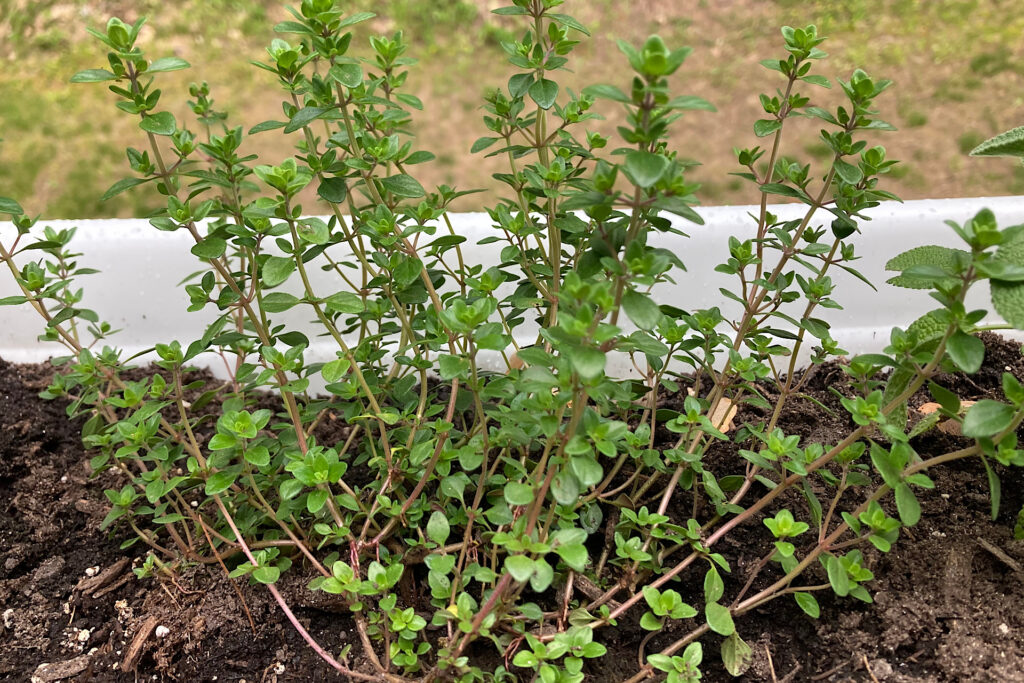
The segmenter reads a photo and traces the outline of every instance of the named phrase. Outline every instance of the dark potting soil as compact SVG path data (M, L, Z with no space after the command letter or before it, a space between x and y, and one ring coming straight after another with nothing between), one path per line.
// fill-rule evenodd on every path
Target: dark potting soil
M343 680L320 661L285 620L267 591L238 579L232 587L217 565L192 568L174 578L136 579L130 568L145 553L141 545L119 549L129 535L98 530L108 506L102 491L125 483L113 470L90 480L87 454L80 444L80 425L66 421L63 403L37 398L52 374L50 367L0 362L0 681L298 681ZM876 579L867 586L874 597L872 605L818 591L821 619L810 619L786 596L737 619L738 631L753 649L753 664L743 677L733 680L718 663L718 642L705 637L705 681L884 681L894 683L1024 681L1024 541L1013 540L1013 527L1024 500L1024 470L997 468L1003 482L1000 516L992 522L984 466L974 458L928 471L938 487L919 494L923 513L919 525L904 531L890 554L864 550ZM852 428L831 387L844 390L846 376L832 363L811 370L806 392L831 410L828 414L806 399L793 399L778 426L809 441L835 442ZM352 621L325 597L308 592L300 572L292 570L279 586L311 634L332 652L352 644L351 667L368 672ZM1007 370L1024 380L1024 363L1019 344L983 334L988 350L985 367L976 376L944 375L936 379L967 400L1000 397L1000 375ZM639 608L597 635L610 652L588 671L588 681L621 681L638 670L638 646L646 633L638 627ZM731 562L733 578L726 590L735 591L770 542L759 519L739 528L715 548ZM966 446L964 438L933 432L913 442L924 457ZM646 652L656 652L682 635L689 626L676 624L647 643ZM731 451L710 453L716 473L743 467ZM701 574L693 571L673 587L684 594L701 595ZM735 422L765 419L755 408L743 407ZM779 504L804 511L803 497L783 496ZM779 575L766 570L751 590L769 586ZM680 496L679 509L668 511L677 519L689 516L689 501ZM343 435L344 426L327 420L321 429ZM499 660L483 645L474 651L495 665ZM931 399L923 392L910 401L912 409ZM824 574L814 567L807 583L819 583ZM850 507L859 503L852 492L842 502ZM681 399L667 396L662 403L669 408Z

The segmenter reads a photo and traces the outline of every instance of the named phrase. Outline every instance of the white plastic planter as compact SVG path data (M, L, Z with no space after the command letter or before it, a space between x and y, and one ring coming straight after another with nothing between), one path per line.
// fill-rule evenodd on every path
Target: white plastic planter
M176 338L186 343L201 336L211 313L187 313L188 299L179 281L202 266L188 250L193 244L187 232L159 232L142 219L120 220L48 221L54 228L79 227L73 250L82 253L80 264L100 269L102 273L81 278L80 284L85 290L84 304L121 331L111 340L130 355ZM883 271L889 257L907 249L926 244L957 245L957 239L944 220L964 221L986 206L995 212L1000 226L1024 223L1024 197L1000 197L887 202L868 213L873 220L861 223L861 234L853 237L860 260L855 265L878 288L877 292L839 269L831 275L839 286L835 297L845 310L819 311L833 326L833 336L852 354L879 350L887 344L892 326L905 325L936 306L927 293L895 288L884 283L893 274ZM727 257L727 236L751 237L755 224L749 214L758 212L755 206L699 207L706 224L701 227L681 220L676 225L691 237L657 236L657 245L672 249L689 269L676 275L677 284L662 286L656 293L658 300L686 310L717 305L727 314L738 306L721 295L719 289L733 286L735 279L712 270ZM61 346L37 342L43 322L29 306L0 308L0 357L12 362L36 362L64 353ZM478 240L493 233L488 215L481 213L451 215L456 232L468 238L463 247L467 262L494 263L501 245L477 246ZM312 345L307 354L308 361L335 358L334 342L319 336L310 307L299 306L273 319L307 333ZM312 267L314 291L328 293L343 288L337 276ZM773 205L768 210L784 218L802 216L801 204ZM609 370L624 377L634 371L624 357L611 358ZM5 268L0 275L0 298L18 293ZM991 308L980 286L972 298L973 307ZM8 243L14 232L10 223L0 223L0 234ZM224 368L211 357L207 362L215 373ZM524 343L532 341L534 332L522 329ZM823 223L831 219L824 210L817 215Z

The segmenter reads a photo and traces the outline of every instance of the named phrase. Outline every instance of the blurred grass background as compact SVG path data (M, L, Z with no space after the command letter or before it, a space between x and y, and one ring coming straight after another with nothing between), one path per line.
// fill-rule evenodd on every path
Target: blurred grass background
M757 65L760 59L781 56L779 26L815 23L829 39L823 46L831 56L816 70L830 78L845 77L857 66L896 83L878 102L884 117L901 131L877 136L893 158L904 160L888 187L905 198L1024 194L1024 168L1009 161L968 159L965 153L983 139L1024 122L1024 15L1017 0L569 0L562 9L582 21L594 34L577 52L561 82L573 89L601 81L628 87L629 74L614 39L638 42L657 32L673 47L690 44L695 52L672 81L675 93L701 95L718 106L719 113L693 113L677 125L674 142L684 155L704 162L691 176L703 184L699 195L705 204L749 203L756 199L748 184L727 174L736 169L732 148L756 145L751 123L759 116L758 93L774 93L779 77ZM189 122L187 83L208 80L218 108L228 110L230 124L248 127L268 119L280 119L280 99L272 76L248 63L263 59L276 22L288 18L282 2L265 0L0 0L0 194L16 198L30 211L51 219L144 215L160 200L148 192L129 192L101 204L99 196L128 170L123 148L145 144L135 119L114 109L114 96L98 85L71 85L68 78L80 69L105 66L105 53L84 27L100 27L112 14L131 22L142 14L150 18L141 42L149 58L177 55L191 62L192 70L161 75L162 107ZM501 160L468 154L473 140L485 134L479 105L487 87L505 83L511 72L498 43L518 36L523 26L513 18L493 15L489 10L508 3L498 0L351 0L345 9L376 11L377 19L357 26L354 44L365 55L368 35L403 29L420 63L411 68L407 90L423 98L425 110L414 115L419 147L437 153L437 161L416 168L426 188L445 182L463 188L494 188L491 173L503 170ZM816 138L817 126L808 120L786 134L783 153L805 161L825 158L829 151ZM244 149L270 164L291 155L294 139L271 132L250 138ZM609 102L597 106L609 118L591 128L611 133L621 114ZM478 210L493 198L490 192L462 198L457 210ZM807 87L807 93L833 106L839 102L836 92Z

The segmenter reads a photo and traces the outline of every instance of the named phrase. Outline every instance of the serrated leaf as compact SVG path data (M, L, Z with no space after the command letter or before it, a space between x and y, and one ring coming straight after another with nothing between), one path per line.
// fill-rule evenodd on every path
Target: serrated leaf
M1018 127L1000 134L981 143L970 152L970 156L1006 156L1024 158L1024 127Z
M886 264L886 270L902 272L914 267L923 266L931 266L951 273L955 267L959 255L968 257L967 251L934 245L927 245L908 250L890 259Z

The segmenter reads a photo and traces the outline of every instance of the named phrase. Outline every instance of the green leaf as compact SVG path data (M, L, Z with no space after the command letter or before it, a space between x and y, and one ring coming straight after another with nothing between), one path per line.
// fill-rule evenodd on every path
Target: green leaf
M477 139L473 144L470 151L473 155L488 148L498 141L501 138L484 136Z
M825 558L826 569L829 581L836 595L843 597L849 594L850 590L849 576L845 568L837 557L828 554Z
M517 582L525 582L533 575L535 567L533 560L524 555L512 555L505 558L505 568Z
M598 84L585 87L582 94L594 97L608 99L622 103L630 103L632 100L622 90L615 86L603 84Z
M683 95L674 97L662 106L668 109L691 110L697 110L713 112L717 111L716 107L706 100L700 97L691 95Z
M586 547L581 544L570 544L557 547L556 552L566 565L578 572L582 572L585 568L589 557Z
M222 239L214 237L207 237L191 247L190 252L197 257L205 259L214 259L218 258L225 253L227 245L226 241Z
M253 135L267 131L280 129L287 125L287 123L273 120L268 120L255 125L248 132L249 135Z
M602 374L605 368L606 358L606 354L598 349L586 347L573 347L566 350L570 362L573 368L583 380L591 380L596 378Z
M970 156L1006 156L1024 158L1024 127L1018 127L1000 134L981 143L970 152Z
M237 476L237 470L222 470L211 475L207 480L205 486L205 491L206 495L211 496L218 494L229 488L234 482Z
M642 628L648 631L660 631L663 625L661 619L649 611L644 613L640 620L640 624Z
M283 132L287 134L295 131L308 125L313 121L322 117L335 107L317 107L309 106L300 110L293 116L285 127Z
M905 483L900 483L894 490L897 509L901 520L905 526L913 526L917 524L920 519L921 513L920 505L909 485Z
M585 26L572 17L564 14L546 12L545 16L568 28L570 28L580 32L588 36L590 35L589 31L585 27Z
M731 613L727 607L716 602L706 603L705 610L705 615L708 625L712 631L724 636L729 636L735 632L735 627Z
M327 490L317 489L312 491L307 495L306 502L307 511L311 514L316 514L326 504L329 494Z
M231 449L238 445L238 441L236 437L230 434L218 433L211 438L208 444L208 448L211 450L218 450Z
M301 23L293 21L284 21L274 25L274 31L278 33L290 33L306 35L310 36L314 35L313 31L308 27Z
M406 174L399 174L380 180L386 190L398 197L415 198L425 196L426 192L420 183L410 176Z
M735 631L723 641L721 648L721 654L723 663L729 674L735 677L741 676L749 669L752 659L752 649Z
M504 488L504 496L509 505L521 506L530 504L534 498L534 491L529 485L518 482L508 482Z
M992 280L991 284L991 299L994 308L1004 320L1018 330L1024 330L1024 283L1014 283Z
M361 313L366 309L363 300L352 292L342 291L334 294L325 299L325 304L329 311L351 314L356 314Z
M434 511L429 518L426 529L427 537L439 545L443 545L450 534L450 525L447 518L443 512L439 511Z
M759 188L762 193L779 195L807 200L806 194L799 190L783 184L777 183L766 183Z
M639 187L646 189L660 181L670 166L670 161L665 156L650 152L636 150L629 152L626 156L623 166L624 171L632 182Z
M347 359L339 358L325 364L321 369L321 374L326 382L330 384L338 381L346 374L351 366L351 362Z
M296 225L296 231L299 237L304 241L313 244L320 245L327 244L330 240L330 231L328 226L322 219L314 217L310 217L302 220Z
M146 71L147 73L168 72L190 68L190 64L186 60L176 57L165 57L153 61L149 65Z
M438 370L442 380L449 381L456 378L464 378L468 375L471 365L469 360L462 357L444 354L438 357Z
M374 12L358 12L348 17L347 17L339 22L338 28L342 28L364 22L377 16Z
M528 93L532 100L542 109L550 109L555 102L560 88L556 82L543 78L535 81L529 88Z
M154 114L148 114L140 121L139 126L143 131L157 135L166 136L170 136L176 131L177 127L176 121L173 115L167 111Z
M858 184L863 178L863 174L860 168L841 159L837 159L834 165L836 173L845 183L852 185Z
M347 186L345 178L333 177L323 179L320 184L317 191L319 196L326 201L333 204L339 204L345 201L347 194Z
M329 71L329 75L339 83L347 88L357 88L363 83L363 72L359 64L347 63L333 65Z
M962 429L963 434L970 438L985 438L992 437L1009 427L1012 423L1015 411L1013 407L1007 404L992 400L986 399L978 402L969 408L963 422Z
M795 600L801 609L807 614L813 618L817 619L820 615L820 608L818 603L814 596L810 593L802 592L798 592L794 593Z
M628 290L623 295L621 304L623 309L632 322L639 328L645 330L651 330L660 322L663 316L659 307L648 295L632 290Z
M278 567L270 565L265 565L257 568L253 571L252 575L255 580L262 584L273 584L280 578L280 570Z
M19 203L12 199L5 197L0 197L0 213L8 214L14 216L19 216L25 214Z
M88 69L79 72L72 76L70 83L85 83L109 81L117 79L116 74L104 69Z
M724 583L719 573L713 564L705 574L704 585L705 602L716 602L724 595Z
M285 257L271 256L264 264L262 270L263 280L264 286L272 288L286 281L295 269L296 265L293 259L289 257Z
M985 356L985 346L983 341L977 337L958 330L951 336L947 342L946 350L950 358L959 369L968 374L976 373L981 367Z
M299 303L299 299L291 294L280 292L273 292L263 297L263 309L268 312L273 313L283 312L293 307Z
M133 187L149 182L153 178L125 178L118 181L107 190L101 197L101 201L106 201L119 194Z
M15 305L20 305L27 302L28 300L26 297L19 295L1 298L0 299L0 306Z
M988 459L983 456L982 460L985 467L988 482L990 491L990 512L991 518L994 522L998 517L1001 500L1001 483L998 476L989 464Z
M764 119L755 121L754 128L754 132L757 137L765 137L779 130L782 126L782 122L777 119Z
M963 250L933 245L927 245L908 250L890 259L885 266L886 270L901 272L917 266L930 266L952 272L959 258L969 258L969 254Z

